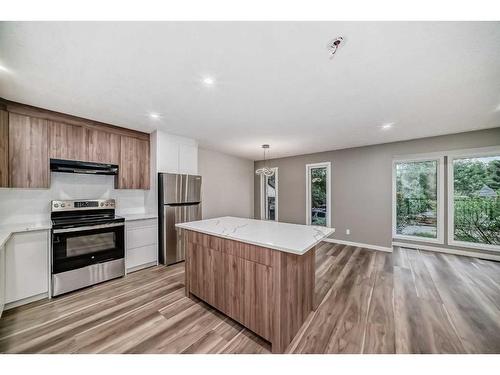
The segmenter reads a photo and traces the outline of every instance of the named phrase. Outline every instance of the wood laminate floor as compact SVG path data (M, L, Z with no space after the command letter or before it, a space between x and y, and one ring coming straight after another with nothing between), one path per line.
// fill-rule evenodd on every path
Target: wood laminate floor
M500 353L500 263L472 258L397 248L392 254L342 245L324 243L317 252L316 267L316 291L317 309L309 317L286 351L290 353ZM52 300L45 300L7 311L0 320L0 352L15 353L270 353L270 344L202 302L184 297L184 264L170 267L154 267Z

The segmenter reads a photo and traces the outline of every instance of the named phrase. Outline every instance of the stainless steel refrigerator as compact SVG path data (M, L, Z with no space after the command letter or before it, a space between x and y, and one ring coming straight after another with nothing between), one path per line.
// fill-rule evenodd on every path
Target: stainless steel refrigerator
M201 220L201 184L202 180L201 176L193 175L162 173L158 173L159 211L159 263L167 265L176 263L185 260L185 247L182 242L182 229L177 229L174 224L192 221Z

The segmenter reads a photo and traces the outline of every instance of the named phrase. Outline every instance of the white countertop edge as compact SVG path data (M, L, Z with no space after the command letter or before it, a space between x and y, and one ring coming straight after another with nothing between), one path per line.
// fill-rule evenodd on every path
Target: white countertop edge
M17 233L30 232L35 231L50 230L52 226L50 222L44 223L22 224L16 224L10 225L0 226L0 247L3 247L8 241L13 234Z
M229 235L225 235L204 230L196 228L196 229L192 228L185 224L181 223L175 225L177 227L183 229L210 235L221 238L228 239L240 242L245 243L280 251L289 253L297 255L303 255L333 233L333 228L330 233L326 234L321 238L311 245L299 251L296 251L288 248L284 248L279 246L266 244L262 242L253 241L249 240L245 240L236 238Z
M155 213L146 213L142 214L117 214L117 216L120 216L125 218L125 221L148 220L146 219L157 219L158 217L159 216Z

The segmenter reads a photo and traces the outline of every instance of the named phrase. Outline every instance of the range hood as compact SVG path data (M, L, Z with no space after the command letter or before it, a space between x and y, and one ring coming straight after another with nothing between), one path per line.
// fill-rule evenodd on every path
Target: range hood
M70 160L54 159L50 159L50 170L53 172L74 173L85 174L110 175L118 175L118 165L98 163L79 161Z

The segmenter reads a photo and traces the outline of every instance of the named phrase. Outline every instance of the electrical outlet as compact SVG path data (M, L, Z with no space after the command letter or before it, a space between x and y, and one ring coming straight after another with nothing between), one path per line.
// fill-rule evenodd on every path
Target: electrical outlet
M350 235L350 229L346 229L346 235Z

